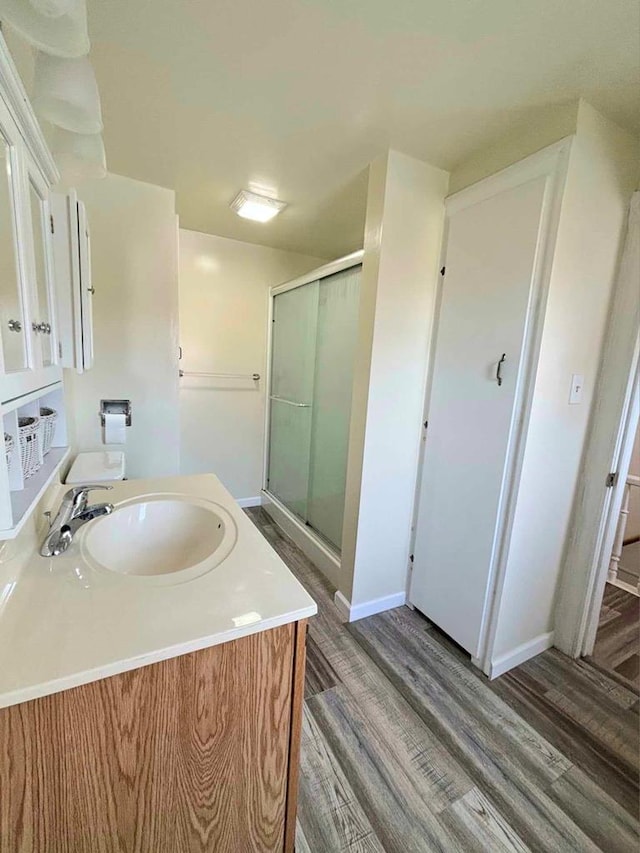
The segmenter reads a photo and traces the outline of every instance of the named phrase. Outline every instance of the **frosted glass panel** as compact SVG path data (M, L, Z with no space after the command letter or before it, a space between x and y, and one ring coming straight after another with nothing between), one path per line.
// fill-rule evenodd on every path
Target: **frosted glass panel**
M269 468L268 489L293 512L306 520L308 494L311 436L311 414L315 360L315 347L318 307L318 281L274 297L271 378Z
M315 354L315 345L318 309L318 281L278 295L274 299L273 318L272 359L271 394L291 401L311 404L313 389Z
M277 497L293 512L305 521L307 512L311 432L311 408L298 408L281 401L271 400L269 475L269 490Z
M320 288L316 342L316 363L312 413L310 470L307 521L337 548L341 548L346 473L354 358L357 330L359 300L360 266L344 271L321 281Z

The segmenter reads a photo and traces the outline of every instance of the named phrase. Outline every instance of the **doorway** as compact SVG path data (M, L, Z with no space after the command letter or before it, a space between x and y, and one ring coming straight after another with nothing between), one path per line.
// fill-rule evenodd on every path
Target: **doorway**
M618 501L613 502L607 523L608 531L606 541L612 542L602 598L599 604L593 649L587 656L600 667L640 691L640 423L638 419L636 387L636 405L631 407L621 454L622 459L618 475L620 481ZM632 448L629 461L625 464L630 444Z

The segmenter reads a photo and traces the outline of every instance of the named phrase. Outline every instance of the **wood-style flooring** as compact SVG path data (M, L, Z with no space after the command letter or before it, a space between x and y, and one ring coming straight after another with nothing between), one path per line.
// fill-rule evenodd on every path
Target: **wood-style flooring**
M599 666L615 675L620 676L640 690L640 598L607 582L600 613L599 624L592 660Z
M472 851L639 851L638 754L639 694L585 661L573 662L553 649L491 683L471 665L469 658L422 616L406 606L347 625L341 623L330 585L260 507L246 512L318 603L319 614L310 620L299 801L297 851L316 853L339 851L436 851L468 853Z

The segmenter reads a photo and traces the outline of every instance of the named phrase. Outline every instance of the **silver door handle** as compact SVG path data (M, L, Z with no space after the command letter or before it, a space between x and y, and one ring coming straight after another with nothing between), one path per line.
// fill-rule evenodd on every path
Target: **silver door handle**
M502 386L502 366L506 359L506 353L503 353L502 356L497 365L496 374L496 379L498 386Z
M17 332L22 332L22 325L21 321L13 319L8 319L8 327L10 331Z
M303 403L286 399L275 395L270 396L271 401L276 401L284 403L295 407L304 408L310 408L311 404L307 403Z

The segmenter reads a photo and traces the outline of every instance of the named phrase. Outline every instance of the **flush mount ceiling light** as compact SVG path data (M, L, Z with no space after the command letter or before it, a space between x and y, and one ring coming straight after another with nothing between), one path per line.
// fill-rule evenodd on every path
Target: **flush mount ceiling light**
M246 190L241 190L230 205L231 209L235 211L238 215L244 218L260 222L266 222L272 219L282 211L287 205L286 203L272 198L254 193Z

